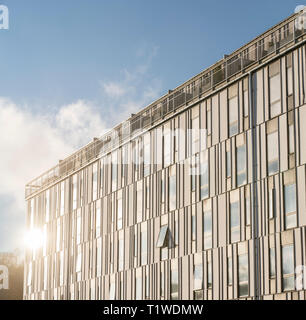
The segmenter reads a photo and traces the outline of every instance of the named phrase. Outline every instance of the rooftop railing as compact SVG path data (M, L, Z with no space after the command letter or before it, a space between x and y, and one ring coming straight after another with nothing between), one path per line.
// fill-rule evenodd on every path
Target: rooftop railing
M120 124L100 138L96 138L90 143L67 158L54 167L43 174L26 185L25 196L28 197L42 188L52 183L78 169L95 159L109 152L119 145L128 141L138 134L144 131L184 105L219 86L224 82L267 57L278 52L278 50L295 41L306 33L306 15L303 11L290 17L239 49L211 67L205 70L166 95L156 101L126 121Z

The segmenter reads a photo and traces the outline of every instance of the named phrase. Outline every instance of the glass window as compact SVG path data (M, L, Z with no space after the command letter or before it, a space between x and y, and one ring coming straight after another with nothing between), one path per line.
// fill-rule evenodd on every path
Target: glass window
M238 258L238 266L239 270L238 274L239 278L239 296L248 296L248 254L243 254L245 255L239 255Z
M207 263L207 287L210 288L212 287L212 263L213 262L209 261Z
M279 156L278 145L279 147L278 138L278 131L276 131L267 135L268 158L268 174L270 175L275 173L278 172L279 168L279 162L278 160Z
M287 70L287 95L289 96L293 94L293 82L292 71L292 67L288 67Z
M143 265L147 263L147 231L145 230L144 229L141 233L141 264Z
M297 226L296 209L296 184L294 183L295 184L285 185L284 188L284 199L285 205L284 203L285 211L285 223L286 229L293 228Z
M233 97L228 100L229 106L229 136L232 136L238 133L238 96L234 96L236 97Z
M161 184L161 202L164 203L165 201L165 182L163 173L162 171Z
M190 166L191 185L191 190L193 193L196 189L196 184L197 170L197 166L196 157L193 157Z
M251 213L250 202L250 198L248 194L245 198L245 218L247 227L249 224L250 226L251 218Z
M117 228L118 230L122 229L123 225L123 221L122 204L122 193L120 192L118 192L117 197Z
M211 133L211 113L210 106L207 106L206 119L207 124L206 122L207 134L210 135Z
M168 230L168 225L165 225L161 227L158 237L157 241L156 246L157 247L161 248L167 246L167 240L166 242L167 238Z
M118 261L119 259L118 267L118 271L122 271L124 267L124 239L119 239L118 246Z
M208 155L207 151L201 154L200 171L200 191L201 199L204 199L209 197L209 174L208 159Z
M170 165L171 161L171 133L170 129L164 129L163 143L164 155L164 167L166 167Z
M137 223L142 221L143 217L142 218L143 210L143 202L142 187L142 183L141 181L137 183L136 199L136 203L137 219Z
M74 211L77 207L77 175L76 173L73 177L73 183L72 187L73 193L73 209Z
M293 154L294 152L294 144L295 146L294 139L294 128L293 124L291 124L288 126L289 138L289 154Z
M117 188L117 172L118 168L117 157L117 152L116 152L114 153L113 153L111 158L112 160L111 168L112 170L111 174L112 184L112 191L115 191Z
M276 267L275 252L275 248L270 248L269 251L269 272L270 278L274 278L276 274Z
M280 86L280 73L278 73L271 77L270 78L270 114L271 118L272 118L281 113L281 104L280 97L281 99Z
M230 204L230 218L231 236L231 243L236 242L240 240L240 221L239 202L237 201Z
M202 263L199 263L194 265L194 282L193 289L195 290L199 290L203 288L203 267Z
M141 276L137 276L139 277L136 277L136 300L142 300L142 280Z
M144 156L143 154L144 160L144 176L146 176L150 174L150 140L150 134L146 135L145 134L143 142L144 144Z
M231 175L231 153L230 151L226 151L226 176L228 179Z
M270 189L269 192L269 219L273 219L275 215L274 213L275 203L275 191L274 189Z
M170 290L170 294L171 300L177 300L178 298L178 285L179 287L178 280L178 272L177 268L171 268L171 277Z
M204 211L203 224L204 224L203 228L204 232L204 249L208 249L212 248L212 214L211 210L206 210L208 211Z
M237 159L236 163L237 171L237 187L246 183L246 146L245 144L237 148Z
M176 175L172 174L174 175L170 175L169 180L169 210L171 211L175 209L176 209Z
M192 131L192 149L191 147L192 154L194 154L199 151L199 137L200 139L199 130L199 116L198 116L193 119L192 120L192 125L191 123Z
M97 199L98 182L98 171L97 164L96 162L93 166L92 181L92 189L93 197L93 201Z
M295 286L294 279L294 249L293 245L287 245L282 247L282 264L283 284L283 290L294 290Z
M109 299L111 300L115 300L115 283L113 280L110 284L109 295Z
M192 241L195 241L196 239L196 218L195 211L193 210L191 218L191 233Z
M232 257L228 257L227 260L227 283L228 285L232 285L232 272L233 274L232 266Z

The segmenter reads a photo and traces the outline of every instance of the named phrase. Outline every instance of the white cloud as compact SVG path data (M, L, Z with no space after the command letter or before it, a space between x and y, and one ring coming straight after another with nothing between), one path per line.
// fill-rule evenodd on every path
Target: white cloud
M103 100L108 109L112 111L109 117L112 121L112 123L117 123L122 121L129 117L133 113L135 113L152 102L160 96L162 84L159 78L152 76L151 67L152 69L152 61L159 51L157 46L144 45L139 48L136 54L140 62L132 69L123 69L119 75L117 80L105 81L101 81L101 85Z
M108 95L111 97L119 97L126 93L126 88L121 85L118 83L108 82L110 83L104 83L103 86L104 89L107 95Z
M22 238L19 233L23 226L25 215L24 187L27 182L57 164L58 160L67 156L76 149L89 142L92 138L101 134L105 127L100 115L91 104L81 101L61 107L55 115L43 114L34 114L25 106L19 106L7 99L0 97L0 148L1 152L0 161L0 196L4 199L10 199L0 211L0 220L6 221L6 225L15 226L16 236L8 241L8 246L16 246L20 245ZM0 227L0 232L12 234L12 230L7 228L1 222Z

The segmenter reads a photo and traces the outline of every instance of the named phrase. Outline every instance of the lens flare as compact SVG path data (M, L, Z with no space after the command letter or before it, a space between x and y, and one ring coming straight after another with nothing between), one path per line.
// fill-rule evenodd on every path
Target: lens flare
M25 244L27 248L34 250L38 249L38 248L42 247L43 243L43 234L41 230L37 229L32 229L27 232L25 236Z

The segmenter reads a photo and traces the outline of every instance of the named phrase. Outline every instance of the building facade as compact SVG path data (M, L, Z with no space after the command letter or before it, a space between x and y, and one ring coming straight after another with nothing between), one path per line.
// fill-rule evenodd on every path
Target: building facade
M162 97L100 138L96 138L90 143L26 186L27 224L29 232L41 232L41 247L26 252L24 290L24 299L306 299L305 288L301 279L301 266L306 265L306 131L306 40L304 14L301 12L290 17Z

